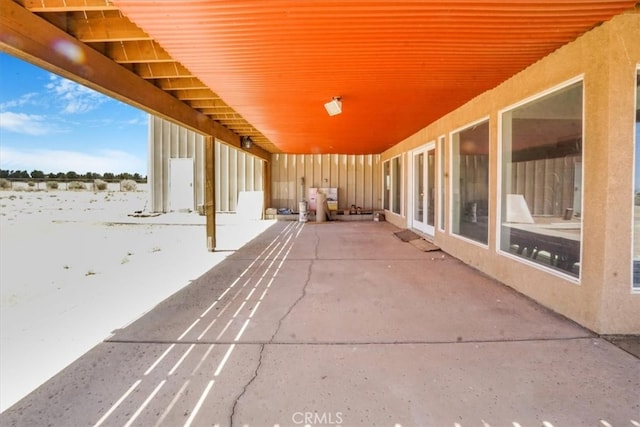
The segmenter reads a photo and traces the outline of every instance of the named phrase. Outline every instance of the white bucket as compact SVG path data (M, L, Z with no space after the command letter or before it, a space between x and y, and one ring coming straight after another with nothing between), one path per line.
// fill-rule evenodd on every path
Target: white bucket
M299 222L307 222L308 218L307 202L306 201L302 201L300 202L299 203Z

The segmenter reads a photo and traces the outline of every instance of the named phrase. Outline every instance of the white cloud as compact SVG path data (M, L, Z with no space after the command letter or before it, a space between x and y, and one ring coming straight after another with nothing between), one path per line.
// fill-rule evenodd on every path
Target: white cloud
M44 116L31 114L7 112L0 112L0 128L12 132L30 135L45 135L55 131L55 128L48 122Z
M86 153L64 150L48 150L44 149L24 150L0 146L0 169L11 170L25 170L30 171L36 169L48 173L52 173L74 171L78 173L94 172L99 173L112 172L117 174L125 172L146 175L146 159L137 157L129 153L116 150L101 150L94 153Z
M142 125L146 126L148 123L148 116L146 113L142 113L131 119L127 121L126 122L127 125Z
M12 109L18 107L30 104L37 104L38 94L34 92L22 95L20 98L14 100L10 100L0 104L0 110Z
M63 104L62 113L67 114L79 114L86 113L95 109L103 103L110 99L91 89L55 75L51 73L50 82L45 86L49 91L56 95L56 99Z

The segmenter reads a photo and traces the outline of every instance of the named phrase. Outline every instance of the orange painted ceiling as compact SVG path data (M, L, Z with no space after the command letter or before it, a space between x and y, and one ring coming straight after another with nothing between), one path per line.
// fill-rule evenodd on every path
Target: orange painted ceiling
M117 8L262 133L281 151L289 153L380 153L486 90L491 88L612 16L634 7L637 1L552 0L528 1L517 0L415 1L206 0L186 1L111 0ZM334 96L342 96L343 114L330 117L322 106Z

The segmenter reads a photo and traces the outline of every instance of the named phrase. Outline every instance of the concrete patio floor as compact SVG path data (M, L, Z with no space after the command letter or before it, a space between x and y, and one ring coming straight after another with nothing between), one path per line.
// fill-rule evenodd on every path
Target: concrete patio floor
M0 415L1 426L133 426L294 426L298 425L387 426L555 426L640 426L640 360L576 324L548 310L442 252L424 252L392 235L398 229L387 223L366 222L320 223L280 222L135 322L118 331L49 381Z

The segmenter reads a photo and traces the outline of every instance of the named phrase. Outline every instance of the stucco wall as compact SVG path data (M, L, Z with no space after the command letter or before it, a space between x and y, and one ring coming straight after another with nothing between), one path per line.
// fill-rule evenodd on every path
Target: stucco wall
M631 292L632 216L635 86L636 72L640 59L640 11L618 16L559 49L497 87L487 92L396 145L382 154L381 162L399 154L406 160L410 151L445 134L448 148L450 132L485 117L490 119L489 234L488 249L449 234L449 223L444 234L436 229L434 239L444 250L558 312L599 333L640 333L640 294ZM579 281L520 262L497 251L497 224L499 170L498 165L498 117L501 110L575 78L584 78L584 159L582 270ZM387 219L403 228L407 223L406 217L387 213ZM405 190L409 170L403 167ZM407 211L407 197L405 197L403 213ZM449 153L447 148L445 164L449 164ZM445 207L449 202L448 190L445 197Z

